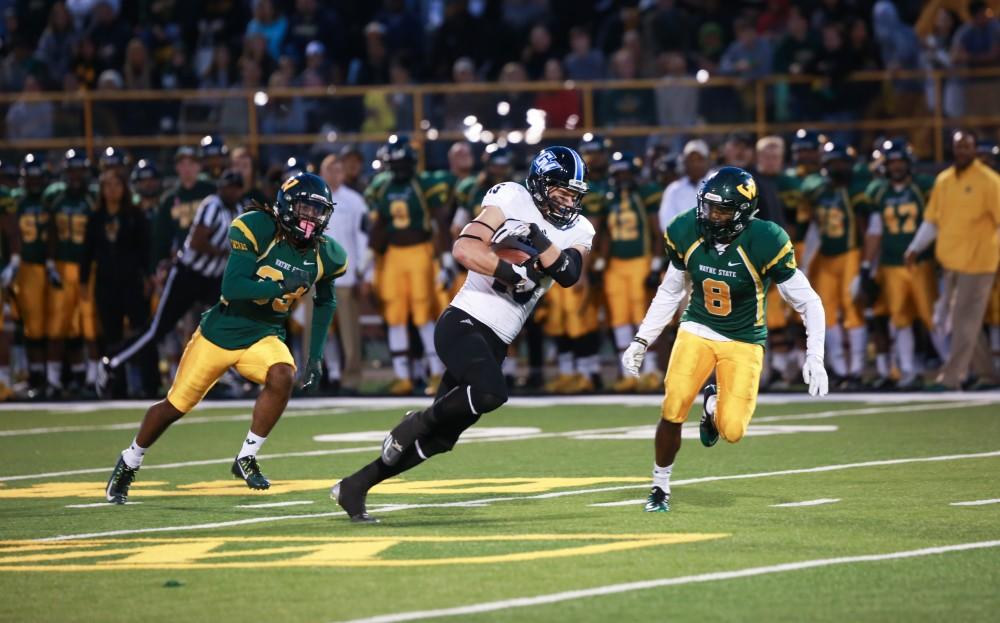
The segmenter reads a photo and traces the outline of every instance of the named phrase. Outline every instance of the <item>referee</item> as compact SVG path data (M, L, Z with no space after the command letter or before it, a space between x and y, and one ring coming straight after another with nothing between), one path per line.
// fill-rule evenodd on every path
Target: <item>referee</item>
M228 232L233 219L241 213L240 201L243 193L243 180L239 173L231 169L223 172L219 179L217 193L206 197L199 206L182 248L178 252L168 275L153 318L142 333L129 341L114 356L102 358L97 383L98 392L103 396L112 376L128 361L149 344L156 345L175 327L180 319L197 304L208 305L214 304L220 296L222 278L229 252Z

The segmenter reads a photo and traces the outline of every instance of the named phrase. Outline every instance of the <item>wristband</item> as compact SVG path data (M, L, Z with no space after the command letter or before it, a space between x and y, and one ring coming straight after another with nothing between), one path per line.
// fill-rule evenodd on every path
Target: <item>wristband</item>
M648 348L649 345L646 339L636 336L631 340L634 342L641 344L643 347Z

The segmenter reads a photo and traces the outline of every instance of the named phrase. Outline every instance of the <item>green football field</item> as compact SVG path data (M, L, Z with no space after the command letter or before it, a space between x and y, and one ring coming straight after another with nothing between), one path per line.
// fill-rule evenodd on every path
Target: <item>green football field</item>
M119 451L131 441L141 408L90 405L0 410L0 621L396 621L419 620L492 621L733 620L885 621L994 620L1000 605L1000 396L969 394L957 397L810 402L807 397L761 404L743 442L706 449L697 441L697 411L675 466L671 513L642 513L652 460L652 432L658 416L656 398L598 403L555 398L515 401L483 419L455 450L371 491L368 504L380 525L353 525L327 496L331 484L376 457L382 435L403 414L402 402L295 401L260 453L261 466L274 483L270 492L251 492L228 471L249 424L248 406L200 408L170 430L148 454L126 507L102 504L105 481Z

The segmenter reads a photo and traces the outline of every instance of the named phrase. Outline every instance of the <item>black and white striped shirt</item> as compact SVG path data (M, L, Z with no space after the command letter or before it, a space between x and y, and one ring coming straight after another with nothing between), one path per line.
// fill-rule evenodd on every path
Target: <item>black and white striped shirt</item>
M182 249L178 255L180 264L197 272L205 277L218 278L222 276L227 262L227 255L214 256L201 253L191 248L191 239L194 229L199 225L206 227L210 231L209 240L211 245L217 249L228 252L229 246L228 236L230 227L234 218L242 212L238 205L228 209L217 194L213 194L206 197L201 203L198 208L189 230Z

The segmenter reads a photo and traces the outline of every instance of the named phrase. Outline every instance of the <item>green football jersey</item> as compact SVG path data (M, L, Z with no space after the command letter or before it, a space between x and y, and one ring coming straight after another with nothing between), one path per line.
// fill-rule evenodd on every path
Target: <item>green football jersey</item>
M84 253L84 243L88 222L93 212L94 207L92 199L86 192L79 194L70 193L63 187L61 191L53 196L49 196L47 203L49 207L50 215L55 221L56 229L56 261L81 263Z
M930 176L917 175L901 188L897 188L893 183L886 179L877 179L870 184L868 191L872 212L880 214L883 225L879 264L889 266L901 266L905 264L903 257L923 219L924 212L934 181ZM931 248L921 254L920 259L928 259L934 254Z
M23 261L33 263L44 263L48 258L48 249L50 213L44 202L42 193L34 194L21 193L17 205L17 221L21 245L21 256Z
M860 247L860 240L858 218L865 215L868 208L868 198L865 179L854 175L846 186L835 186L828 177L818 174L814 174L803 180L802 191L819 228L821 240L820 253L826 256L836 256Z
M474 210L471 202L477 200L473 197L479 193L479 201L486 194L484 190L480 195L479 190L479 176L475 175L470 175L458 181L454 188L453 194L456 208L461 207L466 209L473 214L472 218L478 215L481 205L476 203Z
M606 212L608 194L612 191L608 178L587 178L589 189L582 199L582 214L591 220L599 218Z
M651 236L650 217L656 214L659 206L647 204L639 190L635 189L625 193L618 190L609 191L606 195L603 215L607 220L607 224L610 235L610 256L615 258L630 259L649 255L651 251Z
M375 219L387 223L390 244L394 234L405 232L418 232L426 241L431 238L433 214L436 210L447 203L450 198L451 188L447 180L435 174L423 173L416 175L408 182L400 183L393 180L391 174L378 174L366 191L365 196Z
M800 171L794 168L789 168L776 178L777 190L785 215L786 223L794 224L792 237L794 242L803 242L809 223L809 215L803 201L802 184L805 176L800 174Z
M189 229L201 201L206 197L216 192L215 185L200 178L190 189L179 186L165 194L156 213L153 230L154 257L156 261L170 257L172 253L182 248Z
M347 255L342 246L327 236L318 246L300 250L278 234L276 224L272 216L260 211L252 211L235 218L229 232L231 253L223 279L223 295L218 303L203 314L200 326L203 336L216 345L231 350L246 348L271 334L285 340L285 327L293 302L307 292L304 288L283 295L276 287L274 296L259 298L244 297L239 286L229 286L241 278L251 278L254 282L283 281L285 272L294 269L305 271L310 277L315 289L315 301L317 306L334 304L334 280L345 272L347 267ZM244 269L252 274L240 274ZM225 298L228 292L232 300Z
M707 244L702 237L696 221L696 211L692 209L677 216L668 227L665 237L667 255L674 267L689 272L693 286L689 303L682 316L682 321L697 322L732 340L764 345L767 337L766 316L766 293L772 283L782 283L791 277L797 268L792 244L786 232L779 226L769 221L753 219L745 230L721 252Z

